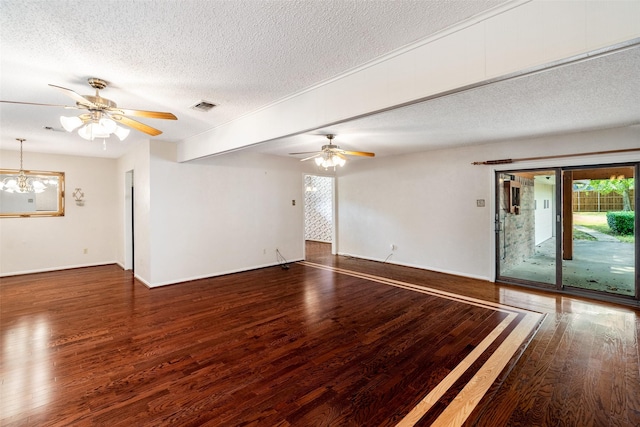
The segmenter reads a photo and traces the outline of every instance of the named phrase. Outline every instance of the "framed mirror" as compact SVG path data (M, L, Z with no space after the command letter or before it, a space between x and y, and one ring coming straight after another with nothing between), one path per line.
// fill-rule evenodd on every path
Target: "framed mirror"
M64 177L64 172L35 171L0 169L0 217L29 217L64 216L64 190L65 186Z

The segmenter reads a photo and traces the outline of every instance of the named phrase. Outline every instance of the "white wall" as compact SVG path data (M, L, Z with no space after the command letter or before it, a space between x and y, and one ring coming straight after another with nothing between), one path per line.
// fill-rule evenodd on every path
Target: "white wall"
M479 146L426 152L411 155L353 161L342 169L338 178L338 245L340 253L382 261L392 252L389 245L396 244L397 248L387 262L395 263L489 280L494 279L494 235L493 230L494 200L494 167L471 165L475 161L538 156L629 148L637 148L640 140L640 125L619 129L496 143ZM500 170L507 170L575 165L590 165L609 162L640 161L640 152L602 156L590 156L542 161L519 162L501 166ZM485 199L486 208L476 207L476 199Z
M536 204L535 215L535 244L537 245L547 240L553 236L555 222L554 220L555 186L551 183L545 183L540 180L535 180L534 185L534 191ZM552 176L549 180L554 180L556 176ZM548 206L545 209L545 201L547 201Z
M487 278L486 266L491 264L492 256L489 245L491 221L490 203L492 188L492 180L487 168L471 167L470 162L476 159L473 153L462 150L443 150L403 156L371 159L348 163L338 177L338 236L340 253L383 261L391 252L391 245L398 246L387 262ZM485 199L486 207L476 208L476 199Z
M303 213L303 164L295 159L239 152L186 163L175 163L176 152L174 144L153 141L135 147L119 160L27 153L24 163L31 169L66 171L66 216L58 218L0 218L0 274L6 275L116 262L124 265L125 172L135 170L136 275L150 287L277 264L275 248L290 260L302 259L304 234ZM392 157L354 160L341 169L336 182L338 203L337 241L340 253L383 261L392 252L390 245L398 246L388 261L401 264L492 280L494 272L493 191L495 167L470 165L475 161L639 147L640 126L491 144ZM520 162L501 166L500 170L600 164L640 160L640 152L600 156L587 156L545 161ZM18 161L18 152L2 152L0 166L13 169ZM86 195L85 207L77 207L69 195L75 187L81 187ZM476 207L476 199L485 199L486 208Z
M150 287L277 264L276 248L290 261L303 259L303 183L302 166L297 159L238 152L187 163L176 163L176 146L172 144L154 141L151 145L150 174L151 178L150 241L151 273L144 279ZM137 186L138 170L135 174Z
M295 159L247 153L235 153L189 163L175 163L175 144L148 141L134 147L124 156L117 160L29 153L25 154L25 163L30 169L66 172L66 210L64 218L0 218L0 274L8 275L110 263L126 264L126 172L134 170L135 204L135 275L150 287L277 264L276 247L289 261L302 259L304 250L303 197L303 165ZM12 168L19 164L18 152L2 152L1 167ZM70 193L80 186L86 195L86 204L81 207L75 205Z
M24 157L24 167L33 170L44 170L65 172L65 213L64 217L0 218L0 275L5 276L33 272L112 263L116 261L116 243L117 227L116 190L113 180L116 168L116 160L25 152ZM0 151L0 167L14 169L19 167L19 151ZM77 206L71 194L76 187L82 188L86 200L84 206Z

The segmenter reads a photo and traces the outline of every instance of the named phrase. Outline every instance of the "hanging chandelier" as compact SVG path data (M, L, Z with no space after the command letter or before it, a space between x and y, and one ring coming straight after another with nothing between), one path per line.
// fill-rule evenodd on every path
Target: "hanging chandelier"
M16 138L20 143L20 169L18 175L11 175L3 179L0 183L0 190L10 193L41 193L46 190L47 184L37 177L33 176L27 176L23 168L23 150L22 146L25 139L21 138Z

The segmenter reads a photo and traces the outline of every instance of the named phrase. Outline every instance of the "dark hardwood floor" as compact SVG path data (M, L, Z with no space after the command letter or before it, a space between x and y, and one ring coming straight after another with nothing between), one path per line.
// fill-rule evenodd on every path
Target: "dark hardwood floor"
M509 308L503 310L394 286L384 282L295 263L287 270L275 267L152 289L148 289L116 265L0 278L2 357L0 361L0 426L262 425L267 426L348 425L366 426L395 425L481 345L509 314L515 319L525 315ZM530 336L500 371L460 424L486 426L640 426L640 312L631 308L505 286L433 272L327 254L327 244L307 243L307 261L462 295L470 298L545 313L535 335ZM437 425L465 388L483 375L476 375L507 339L511 326L482 353L415 425Z

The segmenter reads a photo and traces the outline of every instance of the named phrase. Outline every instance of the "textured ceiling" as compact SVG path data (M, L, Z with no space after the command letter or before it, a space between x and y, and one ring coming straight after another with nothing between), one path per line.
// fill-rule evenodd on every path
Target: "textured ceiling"
M559 134L640 124L640 47L636 46L619 52L594 58L523 77L503 81L485 86L317 130L311 134L298 135L251 147L253 151L282 155L287 153L319 148L326 140L323 135L330 133L337 135L335 143L345 149L352 150L374 151L379 156L401 154L447 147L468 145L503 140L515 140L527 137Z
M87 77L97 77L110 81L110 86L100 93L125 108L170 111L178 116L179 121L145 120L165 132L158 139L177 141L207 130L351 69L501 4L503 0L407 0L385 1L341 0L303 0L270 1L248 0L214 1L199 0L167 1L113 0L53 1L1 0L0 5L0 29L1 53L0 100L73 105L73 101L46 85L51 83L72 89L81 94L93 94L86 82ZM86 141L62 131L58 119L63 110L55 107L0 104L0 148L17 149L16 137L26 137L25 150L93 156L118 157L129 147L147 136L134 131L124 144L110 141L105 152L100 143ZM203 99L220 105L206 114L188 108Z
M264 1L254 0L209 1L201 0L171 1L61 1L0 0L0 100L73 105L73 101L47 83L68 87L82 94L92 94L86 78L99 77L111 82L101 95L117 102L120 107L174 112L179 121L140 119L164 131L157 139L175 142L200 133L359 66L503 3L503 1L347 0ZM640 124L640 46L630 49L520 78L494 84L300 135L255 146L248 149L279 155L314 150L327 141L320 135L336 133L336 142L345 149L373 151L380 156L501 140ZM60 108L0 103L0 149L18 150L17 137L27 138L24 150L116 158L147 136L134 130L124 143L108 140L106 152L99 141L89 142L61 130L58 117L70 113ZM219 105L208 113L193 111L189 107L203 99Z

